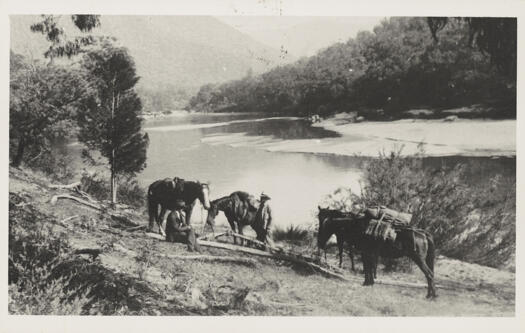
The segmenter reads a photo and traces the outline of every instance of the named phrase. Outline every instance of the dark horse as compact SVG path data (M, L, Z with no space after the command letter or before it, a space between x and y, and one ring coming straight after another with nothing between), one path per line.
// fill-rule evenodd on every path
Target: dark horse
M176 200L183 200L185 203L186 223L190 224L192 210L195 204L195 200L198 199L206 210L210 208L209 193L209 187L207 184L193 181L187 181L177 178L172 179L167 178L165 179L156 181L149 186L148 193L149 228L152 229L155 221L157 222L161 234L163 234L162 223L167 210L174 210ZM161 209L159 214L159 205Z
M343 255L344 243L346 242L349 247L349 254L351 261L351 267L352 271L355 271L354 258L352 249L355 245L355 235L351 235L344 232L343 227L335 231L336 238L339 254L339 267L342 267ZM319 211L318 216L319 223L318 236L321 232L322 228L324 222L331 218L344 218L349 216L349 213L345 213L340 211L326 208L322 208L318 206ZM319 242L319 236L318 239L318 248L325 250L325 258L326 256L326 242L322 246ZM375 277L375 270L374 275Z
M246 192L240 191L236 191L227 196L211 201L210 208L208 211L207 224L214 230L215 218L218 215L219 211L223 211L233 231L242 235L245 227L250 225L256 232L259 236L260 231L255 224L255 218L258 206L258 201L251 195ZM234 243L237 244L237 240L234 236ZM242 238L239 243L244 244Z
M424 230L410 227L395 227L396 237L395 242L379 240L370 236L365 233L370 222L371 218L365 215L360 215L350 214L343 218L327 218L323 223L318 236L318 242L319 246L324 247L329 238L335 233L341 230L355 241L356 248L362 251L362 255L365 277L364 285L374 285L373 269L376 265L378 257L398 258L405 256L413 260L425 275L428 284L427 293L427 298L431 298L436 297L434 278L434 271L435 249L433 238L429 233Z

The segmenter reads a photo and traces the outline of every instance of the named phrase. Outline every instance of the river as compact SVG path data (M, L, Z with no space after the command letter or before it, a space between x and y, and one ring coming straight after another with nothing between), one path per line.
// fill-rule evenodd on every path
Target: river
M210 183L212 200L227 195L234 191L241 190L257 195L264 191L271 197L276 225L286 226L290 224L307 225L314 221L318 205L325 196L339 187L349 187L359 194L361 174L360 166L365 158L361 157L325 154L281 152L267 148L278 142L285 144L307 139L316 144L328 144L332 141L340 143L342 138L337 132L326 130L321 127L313 127L306 121L294 118L264 118L260 115L230 114L189 114L146 121L145 128L150 138L147 167L139 176L139 181L145 186L158 179L177 176L189 180L197 180ZM496 174L515 175L515 157L503 157L499 158L448 156L425 158L425 164L430 165L465 163L469 165L469 181L475 183L488 179ZM346 135L344 140L356 141L362 139ZM201 220L200 209L196 208L194 218ZM227 223L222 213L217 223Z

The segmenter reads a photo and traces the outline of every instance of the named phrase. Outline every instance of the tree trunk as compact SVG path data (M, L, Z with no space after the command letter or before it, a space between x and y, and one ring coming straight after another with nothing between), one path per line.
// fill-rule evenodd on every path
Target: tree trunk
M112 208L116 207L117 200L116 195L117 191L115 163L115 151L114 142L115 134L114 121L117 99L116 101L115 91L116 73L113 80L112 106L111 113L111 142L112 146L111 157L111 203Z
M25 140L22 138L18 141L17 152L12 162L12 165L15 167L19 167L21 163L23 158L23 154L26 146Z
M111 203L114 208L117 203L117 178L113 169L113 167L112 166L111 175Z

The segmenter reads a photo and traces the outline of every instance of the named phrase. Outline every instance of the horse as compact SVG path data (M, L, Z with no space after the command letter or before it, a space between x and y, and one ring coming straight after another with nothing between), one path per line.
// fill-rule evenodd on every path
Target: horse
M352 271L355 271L353 251L354 243L352 238L344 232L343 227L335 232L337 244L339 252L338 254L339 258L339 267L342 267L344 242L346 242L349 247L349 253L351 261L351 267ZM340 211L326 208L322 208L318 206L319 211L318 214L319 225L318 234L319 235L321 231L323 223L330 218L344 218L348 216L348 213L344 213ZM326 243L322 247L318 242L318 248L321 249L322 248L325 252L325 259L326 257Z
M219 212L219 211L223 211L233 231L242 235L246 226L251 226L258 235L262 232L255 224L257 210L259 205L258 200L248 193L241 191L236 191L227 196L211 201L208 213L206 224L210 226L213 232L215 223L215 219ZM237 237L234 237L234 243L237 244ZM240 239L241 246L245 242L241 239Z
M209 190L209 185L205 183L201 183L197 181L186 181L176 177L173 179L167 178L162 180L158 180L152 183L148 189L148 202L149 224L149 230L153 229L153 225L156 220L159 227L159 232L163 235L162 224L167 210L174 210L176 200L183 200L185 203L186 223L190 225L192 211L197 198L206 210L210 209ZM158 209L160 205L161 210L159 215Z
M379 256L387 258L391 258L408 257L416 263L427 279L427 298L436 298L434 278L435 247L432 235L424 230L411 227L395 227L396 237L395 242L379 240L365 233L372 219L364 214L354 214L350 213L342 219L340 218L328 218L323 222L318 235L318 245L324 247L329 238L335 233L343 229L345 234L354 239L356 248L362 251L362 256L365 278L363 285L367 286L374 284L374 278L373 271Z

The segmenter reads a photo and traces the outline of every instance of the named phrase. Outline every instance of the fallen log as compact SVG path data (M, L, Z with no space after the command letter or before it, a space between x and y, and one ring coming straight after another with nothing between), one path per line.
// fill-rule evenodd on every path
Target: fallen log
M215 239L222 236L229 235L229 232L225 232L221 233L212 235L209 234L198 237L197 240L207 240L211 237L210 236Z
M265 243L244 235L241 235L231 231L228 231L229 234L249 241L261 246L265 247L269 252L275 254L279 254L294 257L298 260L303 260L307 262L312 264L319 265L319 260L316 258L308 256L287 251L281 248L269 246L269 245ZM327 269L341 274L342 270L327 264L324 264L329 267Z
M147 225L139 225L139 226L127 228L128 229L124 229L125 231L132 232L138 230L146 229L147 227Z
M54 205L58 200L59 199L67 199L75 201L81 204L97 210L102 210L101 206L84 200L80 198L67 194L59 194L61 195L57 195L53 196L50 202Z
M253 267L257 266L257 261L253 259L249 258L233 257L217 256L209 255L183 255L161 254L154 254L158 256L171 259L184 260L198 260L212 262L231 263L240 264Z
M68 199L97 210L103 211L107 208L98 204L92 203L83 199L67 194L59 194L61 195L56 195L52 197L50 201L53 206L60 199ZM140 226L140 223L134 221L128 217L122 214L118 213L110 212L106 212L110 217L119 222L134 227Z
M91 255L93 259L95 259L102 253L102 249L96 248L85 248L83 249L78 249L73 252L75 254L86 254Z
M272 253L255 249L245 247L236 245L204 240L199 240L199 245L216 248L224 249L234 251L270 258L292 262L310 267L319 272L332 277L342 280L348 280L342 275L337 273L313 263L301 259L294 256L287 255L286 253ZM146 233L147 236L161 240L164 240L164 238L157 234L150 233Z
M165 237L161 236L161 235L156 233L146 232L146 236L160 240L165 240ZM199 243L200 245L200 242Z
M108 213L112 219L116 220L118 222L128 226L137 227L145 227L145 225L141 225L140 223L134 221L130 218L122 214L109 212Z
M52 184L48 186L49 188L58 189L73 189L78 187L81 186L81 182L80 181L65 185L59 184Z
M215 256L211 255L178 255L170 254L154 253L155 256L164 258L180 260L193 260L213 262L231 263L240 264L253 267L257 266L257 261L253 259L249 258L233 257ZM118 251L125 253L132 257L136 257L139 255L134 251L129 249L118 243L113 244L113 248Z
M59 222L61 224L74 219L79 217L79 215L74 215L70 217L64 219Z
M241 252L264 257L287 261L307 266L312 268L317 271L326 275L332 277L342 280L347 280L343 275L333 272L316 264L299 259L293 256L288 255L284 253L272 253L255 249L243 247L241 246L209 241L199 241L199 245L205 246L224 249Z

